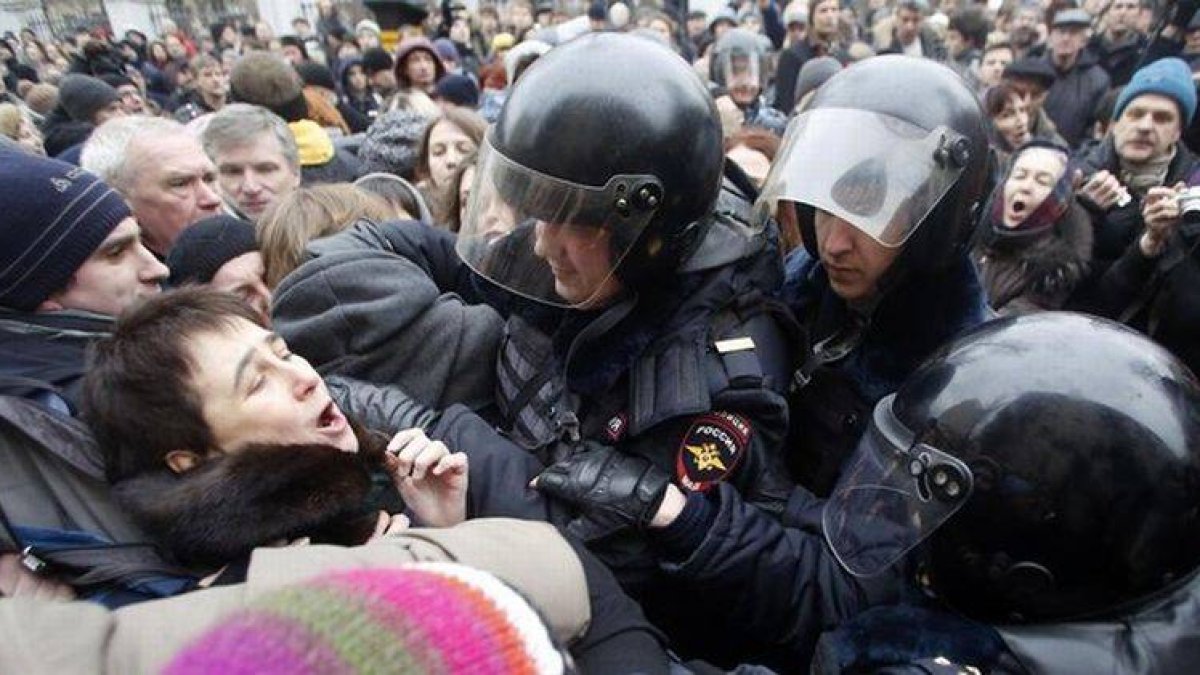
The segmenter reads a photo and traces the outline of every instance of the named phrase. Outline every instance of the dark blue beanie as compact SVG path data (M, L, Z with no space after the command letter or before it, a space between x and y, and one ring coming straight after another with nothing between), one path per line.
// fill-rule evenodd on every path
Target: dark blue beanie
M132 214L123 198L92 174L64 162L27 154L0 150L0 216L0 306L21 311L32 311L51 295L66 288L74 274L118 225Z
M254 226L248 222L228 215L217 215L200 220L182 232L171 247L165 261L170 271L168 286L175 287L188 283L210 283L218 271L228 262L247 253L258 250Z
M1136 71L1128 84L1121 90L1114 107L1112 120L1118 119L1127 105L1136 97L1146 94L1157 94L1173 99L1179 106L1182 118L1181 126L1186 127L1190 122L1197 106L1197 98L1196 87L1192 80L1191 70L1185 62L1178 58L1171 57L1158 60Z

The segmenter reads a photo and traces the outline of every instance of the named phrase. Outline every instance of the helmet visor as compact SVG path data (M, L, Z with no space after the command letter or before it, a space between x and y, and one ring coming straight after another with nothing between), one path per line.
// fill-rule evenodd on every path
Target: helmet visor
M476 273L520 296L558 307L585 308L608 296L616 283L614 271L635 244L659 208L664 194L659 180L649 175L620 175L612 177L604 186L589 186L558 179L521 166L499 153L486 138L480 150L475 179L465 217L457 241L458 254Z
M779 201L799 202L840 217L888 248L900 247L953 186L969 162L970 144L964 136L942 125L930 131L888 115L863 110L824 108L805 112L792 121L755 211L759 220L772 216Z
M720 70L721 82L727 89L754 87L761 88L763 71L759 53L736 49L722 55Z
M823 510L823 530L828 544L841 565L854 576L867 577L879 574L895 563L937 529L965 503L972 491L972 474L966 465L956 458L929 445L912 440L891 411L892 395L877 404L872 425L862 438L852 459Z

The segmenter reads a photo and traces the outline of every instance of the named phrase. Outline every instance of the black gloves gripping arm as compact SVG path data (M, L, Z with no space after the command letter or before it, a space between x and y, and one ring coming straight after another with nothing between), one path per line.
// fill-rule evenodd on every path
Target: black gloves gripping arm
M611 447L586 441L584 448L570 457L554 464L543 471L537 478L536 487L546 495L572 504L591 520L611 526L634 526L642 529L647 526L661 505L671 480L669 474L642 457L625 454Z

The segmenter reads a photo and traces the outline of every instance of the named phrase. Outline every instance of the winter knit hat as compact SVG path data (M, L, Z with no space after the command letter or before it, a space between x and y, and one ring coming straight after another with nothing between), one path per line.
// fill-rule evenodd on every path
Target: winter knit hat
M52 294L65 288L75 273L117 226L132 214L123 198L92 174L64 162L22 153L0 150L0 212L7 215L0 219L0 306L21 311L32 311Z
M459 106L474 108L478 107L479 101L479 91L477 85L469 76L458 74L447 74L436 83L435 98L442 99Z
M444 62L458 62L460 58L457 48L449 38L437 38L433 43L435 49L440 59Z
M315 86L322 87L331 91L338 91L332 72L326 65L314 62L306 62L296 66L296 70L300 76L302 81L305 86Z
M1128 84L1121 90L1114 107L1112 119L1118 119L1129 102L1139 96L1146 94L1158 94L1173 99L1179 106L1182 118L1182 126L1189 124L1197 106L1197 96L1190 69L1182 59L1172 57L1160 59L1136 71Z
M95 77L77 74L70 74L63 78L59 86L59 102L72 120L91 123L96 113L113 103L120 100L120 96L116 89Z
M224 264L242 255L258 250L254 226L246 221L228 215L217 215L200 220L183 231L172 246L165 261L170 271L168 286L175 287L188 283L209 283Z
M262 595L242 610L232 613L178 653L164 671L170 675L201 675L233 673L283 674L386 673L465 675L557 675L565 672L565 662L538 613L514 590L487 572L452 563L418 563L401 568L359 569L328 574Z
M365 50L362 55L362 63L364 71L368 76L372 75L378 72L391 70L394 66L394 61L392 57L386 50L377 47Z
M385 172L408 178L412 178L415 167L421 138L432 119L418 112L407 110L398 110L381 114L367 130L357 153L367 172Z

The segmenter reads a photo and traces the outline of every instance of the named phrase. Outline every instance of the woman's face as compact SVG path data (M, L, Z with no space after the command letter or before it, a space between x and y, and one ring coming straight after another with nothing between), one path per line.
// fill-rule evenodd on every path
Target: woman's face
M189 378L216 447L207 449L231 454L256 444L316 444L330 446L345 452L357 452L358 441L344 416L330 397L321 378L306 360L291 353L280 337L238 316L222 329L192 336L187 349L194 369Z
M362 68L357 66L352 66L347 77L350 89L354 91L366 91L368 80Z
M1021 224L1048 196L1065 171L1067 164L1065 156L1060 152L1048 148L1034 147L1021 152L1016 159L1004 184L1004 199L1003 224L1010 229Z
M435 123L430 133L429 144L429 179L432 186L439 187L446 184L462 159L476 150L476 143L460 129L452 123L444 119Z
M464 222L466 217L473 182L475 175L475 170L473 166L468 166L461 175L458 188L459 206L459 210L458 219L460 223Z
M839 5L838 0L823 0L814 6L813 15L810 19L811 28L821 37L828 38L835 36L838 31Z
M997 130L1008 145L1010 149L1015 149L1030 140L1028 104L1024 97L1014 95L1006 102L1004 107L992 120Z

